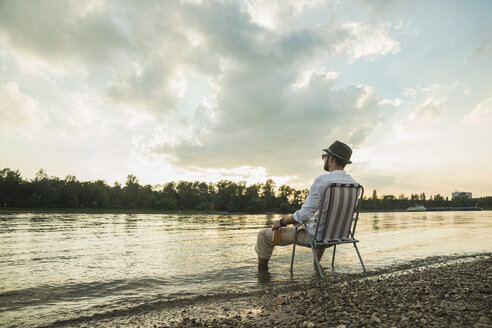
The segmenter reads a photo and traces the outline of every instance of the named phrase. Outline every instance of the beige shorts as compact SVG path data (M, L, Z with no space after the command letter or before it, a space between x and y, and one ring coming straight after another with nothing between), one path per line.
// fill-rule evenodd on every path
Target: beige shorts
M290 226L280 228L280 242L276 245L272 243L273 235L273 230L270 228L264 228L258 233L257 242L255 246L255 250L259 257L265 259L269 259L272 255L273 250L275 246L284 246L293 244L294 238L295 227ZM304 243L309 243L309 239L307 233L305 229L299 229L297 233L297 241Z

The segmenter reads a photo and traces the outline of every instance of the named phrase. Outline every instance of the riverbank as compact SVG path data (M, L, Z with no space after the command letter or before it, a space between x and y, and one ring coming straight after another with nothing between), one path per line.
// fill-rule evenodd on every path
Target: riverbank
M224 318L209 317L204 319L187 316L174 323L157 325L157 327L359 327L363 326L396 327L492 327L492 300L491 289L492 259L490 255L470 261L420 268L406 272L399 272L387 275L377 275L373 277L346 281L335 284L323 280L311 285L304 291L297 291L293 293L277 293L273 290L265 294L258 300L250 300L259 311L255 314L252 310Z
M123 313L118 313L68 322L60 322L54 327L152 327L156 328L181 327L357 327L492 327L492 297L491 293L492 257L491 253L472 256L422 259L400 266L362 274L338 274L327 269L325 279L287 286L277 285L269 282L272 277L267 273L258 274L259 281L265 284L263 290L247 295L223 295L211 297L202 297L170 305L165 303Z

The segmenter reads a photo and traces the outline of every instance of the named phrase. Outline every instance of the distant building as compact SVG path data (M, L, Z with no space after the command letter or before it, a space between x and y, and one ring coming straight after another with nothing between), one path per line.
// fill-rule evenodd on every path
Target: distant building
M470 199L472 199L472 193L470 192L464 192L456 191L458 192L453 192L452 195L452 199L458 198L457 197L462 195Z

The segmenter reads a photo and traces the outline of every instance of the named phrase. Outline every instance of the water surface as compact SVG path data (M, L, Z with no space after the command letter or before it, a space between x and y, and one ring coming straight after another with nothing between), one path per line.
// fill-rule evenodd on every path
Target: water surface
M177 300L204 295L247 292L261 288L265 284L292 284L299 280L316 279L316 273L313 269L310 249L301 248L296 256L295 276L289 277L290 247L277 248L271 260L269 281L262 280L257 271L254 247L258 230L271 225L273 220L280 219L279 215L193 215L53 214L25 213L21 214L0 214L0 326L27 326L48 325L57 320L67 320L116 310L131 309L143 304L167 301L171 304ZM430 256L462 255L492 251L492 211L473 212L362 213L355 236L360 240L359 248L368 270L374 270ZM335 275L362 271L352 245L342 245L337 250ZM327 252L321 264L329 268L331 252Z

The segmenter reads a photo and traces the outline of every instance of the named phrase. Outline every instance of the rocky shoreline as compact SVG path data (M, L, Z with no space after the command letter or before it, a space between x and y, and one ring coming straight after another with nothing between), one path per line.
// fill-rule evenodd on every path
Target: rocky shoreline
M251 295L245 298L209 302L208 306L203 304L198 308L184 309L173 314L174 319L159 321L151 326L156 328L177 327L333 327L341 328L356 327L492 327L492 256L489 254L391 273L365 276L358 275L342 279L325 279L309 283L291 290L268 288L260 295Z

